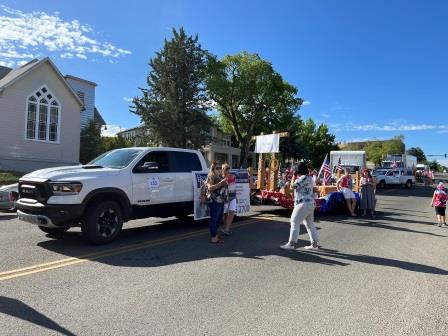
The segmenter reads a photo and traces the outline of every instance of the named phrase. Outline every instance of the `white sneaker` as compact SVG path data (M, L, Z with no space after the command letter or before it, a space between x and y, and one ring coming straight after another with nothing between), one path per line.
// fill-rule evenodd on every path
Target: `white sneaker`
M280 246L281 249L286 250L295 250L295 247L288 242L285 244Z
M310 246L305 246L304 249L309 250L319 250L319 246L308 245Z

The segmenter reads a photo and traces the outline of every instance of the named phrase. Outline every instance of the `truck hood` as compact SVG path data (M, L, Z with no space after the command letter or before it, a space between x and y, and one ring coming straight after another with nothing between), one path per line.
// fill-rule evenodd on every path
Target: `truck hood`
M80 165L76 166L72 166L58 167L49 168L38 170L28 174L24 175L20 180L29 180L44 181L48 180L55 181L79 181L94 178L105 176L112 176L119 175L121 170L120 169L104 168L84 168Z

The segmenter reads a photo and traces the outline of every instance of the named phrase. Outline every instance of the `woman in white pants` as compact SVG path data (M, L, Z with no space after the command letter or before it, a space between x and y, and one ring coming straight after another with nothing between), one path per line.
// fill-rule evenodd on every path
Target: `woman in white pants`
M307 230L311 243L310 245L305 247L305 249L319 249L319 238L318 233L314 224L314 215L315 203L313 193L313 186L314 186L312 177L308 175L308 170L305 163L301 162L298 167L297 172L299 176L293 183L292 187L294 190L294 207L290 221L290 234L289 241L285 244L280 246L281 249L288 250L294 250L294 246L297 242L300 231L300 224L303 223Z

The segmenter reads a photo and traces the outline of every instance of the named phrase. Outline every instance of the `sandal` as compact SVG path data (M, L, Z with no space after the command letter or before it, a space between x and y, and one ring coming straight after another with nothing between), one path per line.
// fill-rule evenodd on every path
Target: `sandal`
M211 240L210 243L215 244L223 244L224 242L225 241L221 238L219 238L215 241Z

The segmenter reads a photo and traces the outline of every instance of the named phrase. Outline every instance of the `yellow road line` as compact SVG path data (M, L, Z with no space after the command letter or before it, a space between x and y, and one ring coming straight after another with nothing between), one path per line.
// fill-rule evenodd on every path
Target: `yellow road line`
M88 254L76 257L72 257L22 268L12 270L3 272L0 272L0 281L11 279L28 275L47 271L81 263L119 254L130 252L149 247L157 246L182 240L188 238L197 237L205 234L209 232L208 228L191 233L182 234L169 238L165 238L124 246L95 253ZM234 228L262 221L259 219L266 219L261 217L257 217L238 223L238 222L233 225Z

